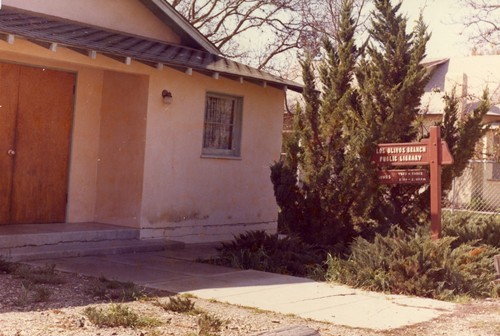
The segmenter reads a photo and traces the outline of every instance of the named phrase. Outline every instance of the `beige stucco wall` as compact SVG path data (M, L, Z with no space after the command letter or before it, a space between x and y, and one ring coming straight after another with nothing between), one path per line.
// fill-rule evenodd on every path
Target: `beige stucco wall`
M139 222L142 197L146 116L148 103L148 77L108 71L104 71L103 77L99 148L97 163L97 191L95 220L99 222L131 226L139 226Z
M91 221L94 217L96 203L97 187L96 183L97 173L97 162L99 146L100 132L100 115L102 98L103 82L103 72L97 69L85 68L73 68L73 70L78 72L76 85L77 89L75 100L75 107L73 123L73 131L70 167L69 192L67 215L67 222L80 222Z
M165 70L166 81L160 77L151 78L151 112L148 117L148 142L146 148L146 157L144 195L142 218L144 236L155 236L164 235L178 240L199 241L229 239L245 225L250 229L275 229L277 210L270 180L270 165L280 157L282 114L284 93L272 88L264 88L251 84L243 84L228 80L218 80L194 73L191 77L172 70ZM243 108L241 160L201 157L205 96L206 91L228 94L243 97L244 104ZM173 93L174 103L167 107L161 101L159 94L162 85ZM194 82L202 89L196 91Z
M234 234L253 229L276 230L277 208L273 194L269 166L279 158L280 149L284 91L222 78L218 79L195 73L191 76L179 71L167 68L159 70L134 61L127 65L101 55L93 59L62 47L53 52L17 37L13 45L0 40L0 60L38 66L44 66L77 73L77 84L71 156L67 222L105 221L142 228L142 237L165 237L191 242L211 241L229 239ZM241 96L244 100L241 151L241 160L201 158L205 96L208 91ZM128 147L124 155L117 158L113 149L133 131L133 149ZM123 182L130 174L134 176L132 186L121 188L105 187L114 177ZM173 103L168 106L162 102L161 92L165 88L173 93ZM108 143L106 132L110 131L115 119L118 123L111 133L113 139ZM109 96L122 91L123 102ZM131 119L124 119L119 110L126 109ZM117 104L116 109L108 114L106 105ZM129 92L137 92L140 96L132 96ZM104 169L102 160L109 163ZM132 190L132 195L122 195ZM123 176L120 169L127 169ZM114 93L108 91L115 86Z
M136 35L157 39L165 42L180 43L180 37L177 35L149 10L143 6L139 0L2 0L3 6L8 6L58 17L62 17L74 21L125 32Z

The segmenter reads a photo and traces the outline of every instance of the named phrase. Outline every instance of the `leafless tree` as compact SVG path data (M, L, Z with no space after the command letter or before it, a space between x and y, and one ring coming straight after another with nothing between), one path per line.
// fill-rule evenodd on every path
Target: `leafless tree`
M288 72L291 64L295 62L295 57L298 51L305 49L310 52L318 49L320 38L325 35L334 38L337 30L340 4L342 0L183 0L167 0L170 4L209 39L224 55L261 69L264 69L285 77L290 77ZM366 0L355 0L361 12Z
M272 67L272 59L277 56L299 47L302 31L300 14L297 10L302 0L167 0L170 4L207 37L224 55L241 60L260 69Z
M500 46L500 0L460 0L460 4L464 9L466 13L460 20L464 27L466 32L469 36L470 40L477 45L483 45Z
M339 33L339 23L342 5L342 0L311 0L302 2L301 9L303 24L307 31L303 34L302 48L313 54L319 51L321 44L321 39L326 36L333 41L339 40L338 31ZM354 16L356 31L363 32L363 28L369 15L366 11L366 5L370 0L352 0L354 7Z

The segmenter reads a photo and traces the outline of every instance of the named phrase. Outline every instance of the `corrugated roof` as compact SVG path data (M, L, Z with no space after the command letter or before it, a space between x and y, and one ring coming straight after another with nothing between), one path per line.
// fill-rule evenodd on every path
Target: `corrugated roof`
M181 38L183 42L182 44L188 46L198 49L200 48L207 52L219 55L221 54L220 50L197 29L192 25L165 0L139 0L148 8L161 20L171 27L173 27L176 32Z
M38 42L52 43L84 51L94 51L104 54L117 57L126 57L150 64L161 64L182 70L190 69L210 75L216 73L222 76L237 80L241 79L261 85L265 83L270 86L281 88L285 87L298 92L302 92L302 85L233 61L218 55L178 45L171 44L143 37L113 31L52 17L5 8L0 9L0 33L17 36Z

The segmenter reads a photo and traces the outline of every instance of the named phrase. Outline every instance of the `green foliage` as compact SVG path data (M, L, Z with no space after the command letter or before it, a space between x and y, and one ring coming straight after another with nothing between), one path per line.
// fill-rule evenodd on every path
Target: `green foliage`
M303 96L305 103L304 107L298 107L295 116L293 135L285 140L286 157L271 167L271 177L279 209L279 227L282 232L298 234L305 242L331 246L338 252L347 252L347 246L358 236L372 240L376 233L385 234L393 224L407 230L428 220L429 199L428 190L422 191L422 185L378 185L375 165L370 161L378 143L414 142L426 136L419 127L421 98L430 75L421 63L425 56L425 47L430 37L421 16L412 32L407 32L407 19L400 12L401 4L393 5L389 0L375 0L368 41L359 49L354 44L355 25L352 19L353 1L346 0L342 2L338 42L324 41L323 60L318 68L321 92L316 87L316 70L310 57L302 61L304 86ZM446 108L441 126L444 140L449 141L456 164L445 169L443 179L445 188L449 187L452 178L459 175L474 152L474 145L484 132L481 121L489 106L486 91L479 106L462 118L457 118L458 102L454 96L445 96Z
M318 265L322 265L325 254L320 248L303 243L300 239L292 237L281 238L276 235L272 235L262 231L251 231L237 236L231 243L223 243L219 249L219 257L214 261L218 264L243 269L252 269L290 275L305 276L314 273L315 278L319 277Z
M117 327L135 328L142 327L153 327L162 324L156 319L141 316L134 312L126 306L119 304L111 304L109 307L101 309L94 307L87 307L84 311L84 315L95 325L102 328L108 327L112 328Z
M442 122L437 124L441 126L442 132L442 139L447 142L454 160L454 165L444 166L442 174L442 187L445 191L450 189L454 178L461 175L468 163L474 156L476 148L476 144L486 132L489 129L482 124L483 118L489 110L490 104L488 97L488 90L484 91L478 106L468 113L464 114L464 116L459 119L459 100L456 96L455 89L449 94L444 94L445 107Z
M455 248L463 244L482 244L489 245L496 248L500 248L500 215L480 215L468 212L459 212L453 213L444 211L442 223L442 232L443 236L456 237L451 246Z
M362 238L356 239L351 247L352 254L348 260L344 260L330 256L328 262L328 276L331 281L338 281L353 286L372 290L385 291L397 294L404 294L443 299L452 299L458 296L467 295L474 297L487 297L493 294L493 281L495 277L492 261L493 256L499 253L500 249L492 246L479 244L462 244L455 248L452 246L456 238L446 237L435 241L431 240L428 227L423 227L406 232L397 227L392 227L387 236L376 235L374 241L370 242Z
M278 205L280 206L280 227L285 232L299 234L305 242L333 245L347 241L353 236L354 230L349 220L350 216L359 209L359 201L362 196L362 190L356 197L347 190L363 181L367 182L350 174L350 166L363 164L347 147L356 144L347 144L344 135L348 127L343 118L353 113L351 105L356 104L357 98L356 93L351 84L354 76L354 67L359 53L353 39L355 23L352 19L352 1L346 1L342 9L340 42L335 46L325 39L324 43L325 60L320 69L320 78L324 89L322 94L315 88L315 76L311 58L306 58L303 62L303 75L305 86L303 94L306 103L304 108L299 108L295 115L294 134L285 144L287 155L285 161L276 163L271 169L271 176ZM347 160L350 165L345 170ZM300 178L296 177L299 170Z

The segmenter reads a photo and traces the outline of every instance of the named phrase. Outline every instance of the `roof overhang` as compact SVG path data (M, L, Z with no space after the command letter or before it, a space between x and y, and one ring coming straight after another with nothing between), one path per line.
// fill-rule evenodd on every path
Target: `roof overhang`
M213 44L200 32L194 27L167 2L164 0L140 0L145 6L167 25L174 28L177 34L179 34L183 42L183 44L197 49L201 49L213 54L221 54L220 50Z
M449 58L432 58L428 59L425 59L420 62L420 64L427 68L431 68L441 64L445 63L449 61Z
M280 89L290 89L297 92L302 92L302 85L233 61L219 55L184 46L172 44L143 37L92 26L43 15L10 8L4 6L0 11L0 36L9 43L13 43L17 36L55 50L59 45L95 58L98 53L117 59L129 64L132 59L160 69L163 65L189 73L195 71L215 78L224 77L242 82L247 81L258 85L274 87Z

